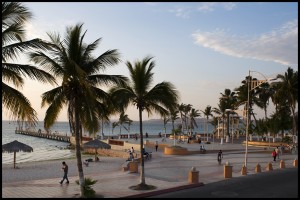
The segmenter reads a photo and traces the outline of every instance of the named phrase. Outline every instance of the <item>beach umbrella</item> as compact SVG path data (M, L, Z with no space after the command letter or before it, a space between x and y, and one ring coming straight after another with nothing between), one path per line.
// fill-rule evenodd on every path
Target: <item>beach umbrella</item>
M102 149L111 149L111 145L108 144L104 142L99 140L100 139L94 139L92 140L87 142L83 144L83 147L86 148L95 148L95 162L97 159L96 160L97 155L97 149L101 148Z
M16 152L21 152L19 151L28 152L32 152L33 150L33 148L27 145L16 140L13 140L15 141L2 145L2 154L3 152L12 153L13 151L14 155L14 168L16 168Z

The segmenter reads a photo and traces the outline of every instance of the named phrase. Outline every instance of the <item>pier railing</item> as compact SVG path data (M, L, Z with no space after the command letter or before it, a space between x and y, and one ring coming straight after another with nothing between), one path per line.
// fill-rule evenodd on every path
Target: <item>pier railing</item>
M36 137L44 138L54 140L65 142L70 142L70 136L66 136L62 135L46 133L41 132L40 130L36 132L35 131L21 130L15 130L15 133L18 134L26 135Z

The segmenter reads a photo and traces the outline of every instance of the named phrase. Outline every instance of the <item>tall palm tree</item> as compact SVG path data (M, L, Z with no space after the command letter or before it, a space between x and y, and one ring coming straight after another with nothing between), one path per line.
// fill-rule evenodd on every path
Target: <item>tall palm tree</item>
M184 134L184 127L183 123L185 119L184 112L186 105L182 103L179 105L178 103L177 108L178 110L180 115L181 123L182 130L182 134Z
M184 106L184 111L183 109L184 115L185 128L187 131L188 132L189 131L188 128L189 121L188 123L189 118L189 114L192 108L192 105L190 104L188 104Z
M284 75L278 74L277 77L280 81L281 80L278 84L278 89L285 95L282 97L285 97L290 108L292 113L293 119L293 134L296 134L297 130L296 129L296 120L295 113L296 105L298 101L298 71L293 72L295 71L290 67L288 67L288 68Z
M141 61L137 61L133 64L128 61L126 63L130 73L131 81L129 85L122 87L115 87L111 88L110 93L113 99L118 105L122 105L126 107L131 103L137 107L139 113L140 133L140 152L142 152L143 146L143 124L142 113L144 110L147 111L148 115L151 115L153 110L162 116L168 114L168 109L174 107L177 103L178 99L178 95L176 90L172 83L168 82L162 82L150 88L153 81L153 77L154 73L152 71L155 66L155 62L151 60L153 58L147 56ZM142 189L147 186L145 182L145 177L144 158L145 157L141 156L141 163L140 184L136 186Z
M213 116L213 117L212 121L208 122L214 127L213 135L213 139L214 139L214 135L218 128L218 120L219 122L218 117Z
M212 109L210 105L208 105L203 112L201 109L201 111L204 115L206 118L206 124L207 138L207 142L208 140L208 122L209 116L213 116L212 113Z
M195 133L194 132L194 125L197 129L198 127L198 126L196 122L196 118L201 116L201 113L198 112L200 111L194 108L192 108L190 114L189 112L190 122L191 134Z
M93 43L87 44L83 42L85 37L86 31L82 34L82 28L83 24L78 24L74 26L67 27L65 39L61 39L60 34L48 34L51 43L51 47L47 52L39 51L30 54L31 60L37 64L49 69L57 79L62 80L61 85L49 91L42 94L42 106L50 105L47 109L44 121L44 127L47 129L53 125L63 107L67 105L67 111L71 132L75 132L76 152L77 164L79 176L79 180L82 197L84 194L84 177L81 158L80 145L80 134L81 126L91 133L99 131L99 122L102 116L98 111L105 108L104 102L109 102L109 95L103 90L97 87L102 85L107 86L115 84L122 84L128 79L119 75L111 75L99 74L100 71L104 71L108 66L112 66L120 62L118 50L109 50L95 58L92 53L98 46L100 39L95 40Z
M269 100L275 92L274 88L267 82L262 84L258 87L256 92L257 92L259 98L258 101L259 103L257 105L264 110L265 114L265 119L267 119L267 108L269 104Z
M212 112L213 112L221 116L222 120L222 138L224 138L225 134L225 121L226 113L225 111L227 107L226 102L222 99L221 100L221 97L219 102L218 107L214 107L212 110Z
M170 118L172 122L172 133L174 133L173 142L174 140L173 146L177 145L176 144L175 131L175 126L174 124L177 119L179 119L178 115L179 111L175 109L171 109L170 112Z
M112 125L112 135L113 135L115 127L119 126L119 122L117 121L115 122L113 122Z
M163 118L163 122L165 134L165 139L166 137L166 127L167 123L171 120L169 112L168 115L164 115Z
M258 87L255 89L249 90L249 103L248 100L248 83L253 83L251 82L257 79L250 76L246 76L245 80L242 81L242 85L234 89L234 90L236 93L236 104L235 104L237 107L241 105L245 105L246 115L248 111L249 113L248 117L249 123L249 127L248 125L249 131L251 134L253 132L252 127L253 127L252 124L251 116L252 116L256 124L257 120L255 114L252 108L253 108L254 105L256 105L261 108L263 108L262 101L259 97L259 92L258 92L259 87ZM249 109L248 107L249 105Z
M123 124L128 124L130 120L127 114L126 115L124 111L123 110L120 114L118 122L120 130L120 133L119 133L121 136L121 129L122 127L126 130L128 131L127 127Z
M130 127L133 122L133 119L132 121L129 117L126 123L128 124L128 130L127 128L128 132L128 139L130 139Z
M32 107L30 102L20 91L16 90L24 85L24 77L39 81L43 83L48 83L55 84L55 79L50 74L34 66L27 64L19 64L12 62L21 54L37 48L44 48L44 47L40 39L36 39L25 41L25 33L24 26L27 21L32 18L32 14L21 2L2 2L2 104L7 110L10 117L19 121L27 121L31 127L31 125L36 125L37 121L37 113ZM9 84L13 85L16 89L10 86Z

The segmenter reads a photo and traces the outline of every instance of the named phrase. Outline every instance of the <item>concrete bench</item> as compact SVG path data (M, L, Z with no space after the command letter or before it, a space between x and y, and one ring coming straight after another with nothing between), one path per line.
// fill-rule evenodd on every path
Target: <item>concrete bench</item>
M132 161L124 161L126 162L122 164L122 171L128 171L129 169L129 163Z

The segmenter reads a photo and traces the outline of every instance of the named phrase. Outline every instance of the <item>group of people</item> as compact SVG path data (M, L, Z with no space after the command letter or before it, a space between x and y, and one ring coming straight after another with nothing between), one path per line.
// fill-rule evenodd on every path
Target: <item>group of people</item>
M281 145L276 147L272 152L273 161L276 161L276 158L279 159L279 154L283 155L282 154L283 152L285 147L281 144Z
M128 150L129 156L130 157L126 160L130 161L133 161L134 157L134 148L132 147Z

